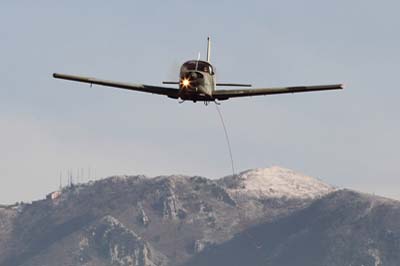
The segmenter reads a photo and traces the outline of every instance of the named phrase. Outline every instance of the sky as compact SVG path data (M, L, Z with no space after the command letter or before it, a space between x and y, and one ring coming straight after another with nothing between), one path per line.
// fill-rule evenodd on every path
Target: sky
M118 81L159 85L164 80L177 80L179 67L184 61L197 58L199 52L205 57L207 35L212 37L211 63L215 66L219 82L253 83L253 87L265 87L345 83L344 91L336 91L235 99L222 103L221 108L229 134L236 171L277 165L319 178L333 185L400 199L399 158L400 141L399 104L400 34L399 1L324 1L318 0L290 1L207 1L108 1L100 0L38 1L6 0L0 4L0 167L0 203L37 200L58 188L61 178L64 185L68 171L79 172L83 181L124 174L131 175L144 174L150 176L175 174L196 175L217 178L231 174L231 166L223 129L215 107L186 102L182 104L167 97L52 79L53 72L83 75Z

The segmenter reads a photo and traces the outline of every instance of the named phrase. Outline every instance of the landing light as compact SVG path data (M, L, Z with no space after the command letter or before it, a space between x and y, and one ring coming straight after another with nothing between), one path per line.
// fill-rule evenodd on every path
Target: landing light
M181 83L183 87L188 87L190 84L190 80L185 78L184 80L183 78Z

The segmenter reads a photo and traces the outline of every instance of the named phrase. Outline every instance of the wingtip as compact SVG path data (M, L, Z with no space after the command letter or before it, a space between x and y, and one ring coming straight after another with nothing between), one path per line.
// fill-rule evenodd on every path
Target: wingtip
M345 87L345 84L340 84L340 88L343 89L345 89L346 85Z

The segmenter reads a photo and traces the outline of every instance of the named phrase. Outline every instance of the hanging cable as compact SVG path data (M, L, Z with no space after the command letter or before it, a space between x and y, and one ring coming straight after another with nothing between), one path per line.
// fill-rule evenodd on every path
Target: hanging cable
M229 137L225 123L221 112L219 107L218 106L218 105L215 101L215 105L221 121L224 131L226 140L228 147L231 162L232 172L233 176L235 176L235 172L233 156L230 142Z
M231 162L233 178L234 177L236 176L235 172L233 156L231 146L227 129L223 118L222 113L219 107L217 102L215 102L215 105L219 115L224 131L229 151L230 158ZM258 243L257 239L249 233L245 231L244 232L245 234L250 240L253 244L256 249L262 249L263 247L262 243ZM239 217L240 217L241 210L242 211L240 207L239 208ZM240 219L240 222L244 220Z

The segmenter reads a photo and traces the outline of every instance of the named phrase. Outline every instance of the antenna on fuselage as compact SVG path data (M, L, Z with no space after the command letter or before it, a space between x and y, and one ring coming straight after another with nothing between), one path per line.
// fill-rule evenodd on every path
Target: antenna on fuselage
M207 49L207 62L210 63L211 46L211 41L209 36L208 35L207 42L208 40Z

